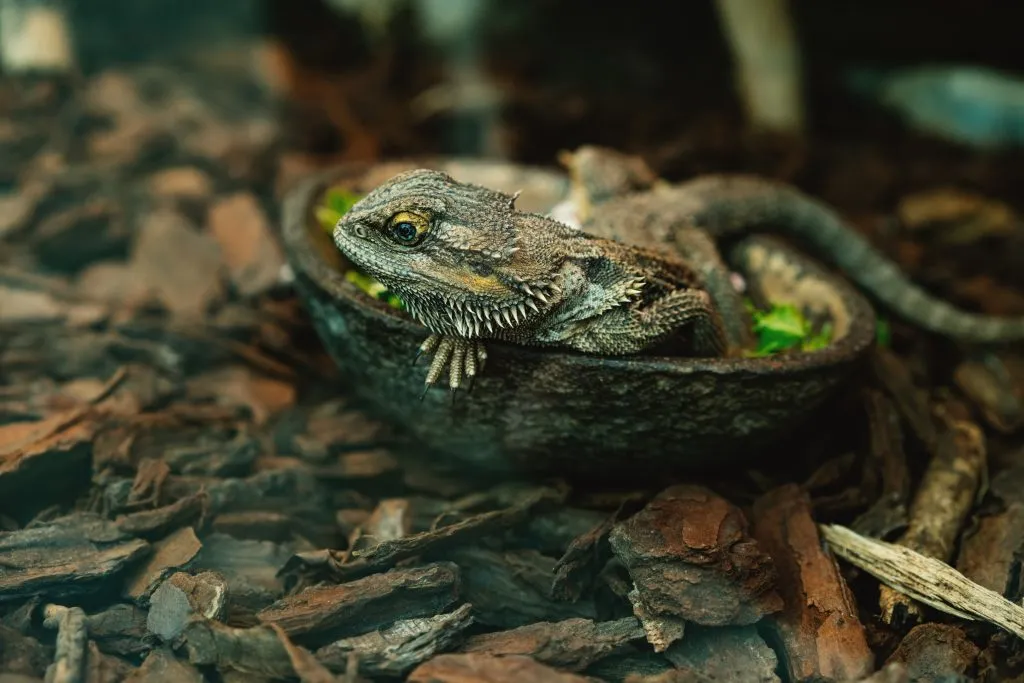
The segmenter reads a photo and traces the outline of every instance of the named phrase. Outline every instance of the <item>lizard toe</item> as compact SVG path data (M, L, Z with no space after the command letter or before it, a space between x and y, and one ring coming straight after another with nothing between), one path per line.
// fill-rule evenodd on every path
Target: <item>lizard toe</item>
M416 365L422 356L432 354L437 347L441 339L440 335L430 334L418 348L412 360L412 365Z
M482 369L487 356L481 341L455 338L432 334L420 347L416 357L432 353L433 357L427 372L423 394L419 398L424 398L429 389L441 379L442 375L447 374L449 388L453 393L464 387L468 389Z
M447 338L441 338L439 341L431 363L426 376L425 383L428 388L437 382L451 358L454 344L454 340Z
M457 340L453 343L449 367L449 385L451 390L455 391L461 386L463 378L466 373L466 369L465 360L467 356L467 348L469 342L462 340Z

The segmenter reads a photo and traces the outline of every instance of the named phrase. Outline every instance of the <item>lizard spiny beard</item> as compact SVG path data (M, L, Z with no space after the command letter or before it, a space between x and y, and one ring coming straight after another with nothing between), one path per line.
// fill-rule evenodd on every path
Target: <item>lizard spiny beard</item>
M421 292L402 298L409 313L432 332L464 338L478 338L515 336L511 333L518 328L528 325L540 316L544 307L548 306L558 290L556 286L549 284L525 286L524 296L519 300L506 303L474 300L463 296L450 296L435 292L425 298ZM403 293L398 291L401 298Z

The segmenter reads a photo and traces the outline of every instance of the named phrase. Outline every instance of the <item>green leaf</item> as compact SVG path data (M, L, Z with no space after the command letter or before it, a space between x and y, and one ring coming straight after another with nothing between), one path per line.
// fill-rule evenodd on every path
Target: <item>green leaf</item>
M346 280L353 283L363 291L372 297L386 301L388 305L396 309L401 310L405 309L404 303L395 295L389 292L383 284L354 268L350 268L344 275Z
M824 349L831 343L832 337L832 327L830 323L825 323L819 332L805 340L801 347L803 351L814 351Z
M753 319L753 328L758 340L757 348L746 355L759 357L796 349L803 351L813 351L827 347L832 340L832 327L828 324L823 325L819 331L815 332L810 323L796 306L789 304L775 304L767 311L760 311L748 299L746 303Z
M326 191L323 204L317 207L315 211L316 220L323 229L330 234L337 223L362 196L340 188L331 188Z
M315 214L316 219L319 224L328 234L332 234L335 226L341 217L340 213L326 206L316 207Z
M879 346L884 347L889 347L891 343L891 328L888 319L879 315L876 320L876 341Z
M326 206L338 213L340 215L344 215L350 210L352 206L360 200L362 196L341 188L330 188L326 193Z

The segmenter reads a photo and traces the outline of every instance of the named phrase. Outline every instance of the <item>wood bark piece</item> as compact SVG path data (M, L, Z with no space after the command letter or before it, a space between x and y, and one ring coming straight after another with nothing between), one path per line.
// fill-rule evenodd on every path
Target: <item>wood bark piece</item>
M3 559L3 567L0 573L0 603L36 595L46 595L53 599L94 591L100 585L116 578L126 565L148 551L149 545L146 541L125 535L111 522L90 513L76 513L39 526L13 532L0 533L0 555Z
M900 412L915 435L931 453L935 452L938 444L939 434L924 393L915 386L909 370L897 355L883 347L877 346L871 358L875 377L894 400Z
M406 499L386 499L379 502L367 520L349 536L349 548L355 550L369 548L381 542L396 540L407 536L411 527L410 512L410 502Z
M307 415L302 433L292 435L286 439L288 449L312 461L326 460L331 452L348 451L358 448L368 448L379 443L386 429L382 423L372 420L360 411L354 409L351 399L332 399L318 405ZM335 473L343 477L351 475L359 479L365 475L364 471Z
M481 548L461 548L446 555L459 566L462 579L461 598L474 606L474 619L480 624L503 629L514 628L539 621L556 621L577 617L592 619L598 617L593 599L585 598L571 604L555 600L551 594L553 574L556 560L532 550L518 550L498 551Z
M335 683L335 677L309 650L292 642L282 628L274 623L269 626L278 638L287 655L296 676L300 679L300 683Z
M586 674L597 678L602 681L617 682L654 680L659 675L679 671L663 655L654 653L648 648L642 652L636 647L633 651L622 655L616 655L600 660L586 670Z
M263 676L274 679L294 677L294 670L289 656L275 629L265 625L242 628L234 628L219 622L202 619L196 619L189 623L183 632L184 649L191 664L198 666L212 666L222 670L233 670L252 676Z
M895 662L887 664L876 673L863 679L860 683L910 683L911 680L909 672L905 665L901 663Z
M47 215L34 225L30 240L37 263L48 271L76 275L98 260L119 255L128 249L133 235L127 220L124 202L98 186L93 189L95 196L78 203L72 203L69 208L56 211ZM80 304L70 304L65 314L68 321L82 315L81 307L95 304L80 300ZM68 244L81 245L76 249L67 249ZM96 307L99 312L103 307Z
M145 562L134 570L128 578L124 590L124 596L143 606L148 604L150 596L162 581L178 569L186 567L201 550L202 545L191 527L183 527L160 541L153 544L151 553Z
M200 320L205 316L210 306L224 298L224 287L221 277L221 258L219 246L212 236L199 231L181 214L174 209L158 207L145 216L133 247L131 262L145 284L153 291L160 302L172 315L191 320ZM182 268L184 262L188 267Z
M144 642L147 632L147 612L132 604L119 603L99 612L87 616L87 626L90 638L103 648L104 652L123 656L140 655L146 652L150 646Z
M388 625L398 620L434 615L455 602L459 596L459 569L453 563L436 563L427 566L395 570L362 578L345 584L315 586L281 599L258 613L257 617L262 624L278 624L298 643L314 646L323 646L339 638L355 635Z
M204 200L212 196L214 192L213 182L209 174L194 166L180 166L165 168L150 175L146 182L146 189L155 197L177 200Z
M321 466L315 468L317 475L331 480L349 482L371 482L389 477L397 479L400 474L399 462L395 458L388 450L381 448L376 448L342 453L328 460Z
M578 600L583 593L594 581L612 553L607 540L609 534L619 515L618 511L592 527L585 533L573 539L556 565L552 589L552 594L556 599L572 601Z
M530 512L540 504L551 500L551 494L546 490L542 490L505 509L481 513L439 529L379 543L368 549L340 555L332 567L335 578L342 581L348 580L393 567L399 561L427 553L433 553L468 544L478 538L498 533L526 521Z
M523 683L527 681L534 683L591 683L590 679L572 673L562 672L539 663L525 656L510 656L504 657L475 653L477 654L444 654L432 659L413 670L407 679L408 683Z
M1019 358L1007 365L998 354L988 353L976 360L966 360L954 370L954 380L957 386L978 408L985 421L1000 432L1007 434L1014 433L1024 420L1024 386L1018 377L1013 376L1010 368L1016 366L1017 371L1024 371Z
M210 209L208 215L208 229L219 245L223 260L232 284L241 297L250 297L263 293L273 287L280 278L285 259L267 218L254 195L247 192L240 192L219 199Z
M663 653L674 643L682 639L686 631L686 620L680 617L654 611L644 601L638 589L634 588L625 595L632 606L633 613L640 621L645 632L646 638L656 653Z
M177 658L169 649L161 647L150 651L143 662L140 668L124 679L124 683L204 683L206 679L196 668L186 661Z
M1021 583L1021 565L1024 560L1024 466L1018 465L1002 472L991 480L989 490L993 499L998 502L998 508L980 517L974 529L963 537L956 567L968 578L1012 600L1020 600L1024 587Z
M314 544L327 545L334 543L338 536L336 527L329 525L326 520L317 519L311 520L286 512L264 511L247 511L221 514L210 520L210 530L242 540L267 541L274 543L284 543L300 535Z
M616 653L629 643L644 638L645 634L638 620L630 618L604 622L575 618L557 622L540 622L506 631L476 635L468 638L458 651L466 653L482 653L492 655L523 655L553 667L573 671L582 671L598 660Z
M771 556L779 576L779 589L784 601L784 609L766 620L782 644L780 656L791 681L851 680L868 675L873 670L874 657L868 645L864 628L859 619L855 601L832 556L823 551L811 511L809 495L793 484L774 489L757 500L753 508L754 527L753 534L762 548Z
M1024 608L1008 600L996 592L972 582L947 564L915 552L902 546L860 536L847 528L837 525L818 526L822 537L835 554L867 572L894 590L943 612L969 620L982 620L1000 627L1020 638L1024 638Z
M180 499L168 505L151 510L146 510L117 516L113 522L125 533L151 540L162 537L184 526L189 525L202 519L208 504L208 496L201 492Z
M1004 511L980 518L975 530L964 538L956 567L969 579L1004 596L1017 598L1021 587L1012 583L1015 576L1019 576L1021 561L1024 556L1024 505L1012 502Z
M859 533L885 539L889 534L906 526L911 488L909 468L903 446L903 433L900 423L900 417L891 399L879 391L870 389L865 392L865 401L870 433L870 457L866 465L870 479L880 479L880 493L878 499L850 526Z
M529 522L516 532L522 539L521 544L534 548L547 555L558 556L563 555L577 538L584 536L608 519L607 512L566 505L550 510L531 515Z
M82 674L82 680L86 683L121 683L137 669L132 664L118 657L111 656L101 651L95 641L89 640L87 644L87 655L85 661L85 667Z
M48 665L52 660L52 647L45 646L35 638L23 634L17 630L0 624L0 671L31 677L42 678Z
M968 639L961 628L947 624L929 623L916 626L908 632L885 664L900 663L906 666L909 676L914 680L946 680L965 675L973 666L980 651L978 647Z
M719 627L704 627L691 625L684 639L668 648L665 655L677 668L690 674L693 680L704 680L741 681L745 683L777 683L781 680L775 672L778 662L776 655L759 634L754 625Z
M84 488L88 485L91 449L89 441L94 435L96 427L93 421L83 419L84 413L80 410L72 410L51 416L33 423L21 422L0 426L0 514L23 517Z
M152 594L146 619L146 627L148 631L166 642L174 642L182 634L189 623L196 617L207 619L221 619L226 612L228 588L223 578L213 572L205 572L195 575L179 572L172 575L157 588Z
M950 420L949 429L940 436L937 450L929 464L912 503L908 528L897 542L915 551L944 562L951 559L962 526L974 503L987 463L987 454L984 434L975 424L961 420ZM921 617L918 608L888 587L882 587L879 598L882 619L887 623L906 620L915 621Z
M167 498L176 499L201 493L206 494L208 515L239 511L275 509L293 509L300 506L329 506L330 500L323 486L312 473L302 468L296 467L283 469L263 471L248 477L220 479L203 477L168 477L163 493ZM210 538L204 538L204 543L210 546Z
M162 487L171 471L170 465L162 457L148 456L138 456L135 474L127 500L127 504L133 508L158 505L160 500ZM127 437L128 444L126 450L134 451L138 445L138 435L134 432L128 432ZM124 459L117 463L123 466L131 466L132 456L126 453Z
M315 655L330 670L339 673L350 673L352 661L356 661L359 675L398 677L403 676L418 665L436 655L451 649L473 622L472 605L464 604L450 612L422 618L400 620L389 626L348 638L341 639L316 650Z
M770 558L749 535L747 522L739 509L707 489L697 486L681 485L665 489L637 514L615 525L609 538L613 551L628 571L636 587L646 615L671 617L705 625L750 624L782 608L782 599L776 591L777 574Z
M186 382L189 397L195 400L209 399L223 405L244 407L251 411L251 423L258 427L293 405L296 397L296 388L286 374L285 379L269 377L258 369L239 364L228 364L206 372ZM163 454L175 471L185 473L205 473L217 476L236 476L248 473L255 460L261 445L248 428L234 435L225 434L224 439L228 443L218 448L217 444L209 444L213 451L208 454L190 444L174 454Z
M161 450L161 460L176 474L224 477L244 475L250 472L260 450L261 444L248 430L235 428L229 431L236 433L211 433L207 430L199 442L171 444ZM218 391L202 395L223 403L229 403L241 393L246 392L243 386L239 392L239 384L247 385L252 373L243 367L239 372L214 372L202 379L217 380ZM194 383L189 383L190 392L197 394ZM258 414L262 412L254 408L253 412Z
M227 609L228 619L235 623L255 623L254 614L271 604L284 593L284 583L278 572L292 554L293 549L290 544L278 544L262 541L239 540L222 534L211 533L204 537L202 549L189 568L197 572L210 571L222 576L227 586L228 602Z

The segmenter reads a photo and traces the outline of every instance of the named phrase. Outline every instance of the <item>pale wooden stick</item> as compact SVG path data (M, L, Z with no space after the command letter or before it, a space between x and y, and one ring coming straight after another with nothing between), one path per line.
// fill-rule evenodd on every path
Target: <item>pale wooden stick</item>
M821 536L835 554L870 574L892 589L945 613L965 619L986 621L1024 639L1024 608L1010 601L998 593L973 582L947 564L898 545L862 536L841 525L819 525Z

